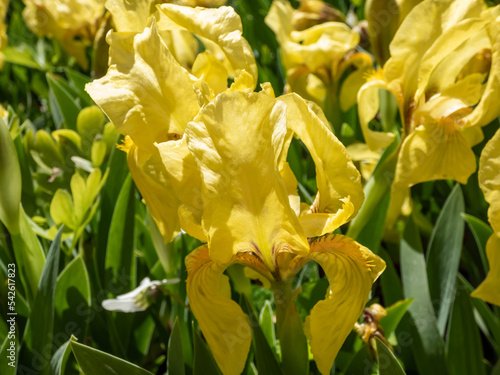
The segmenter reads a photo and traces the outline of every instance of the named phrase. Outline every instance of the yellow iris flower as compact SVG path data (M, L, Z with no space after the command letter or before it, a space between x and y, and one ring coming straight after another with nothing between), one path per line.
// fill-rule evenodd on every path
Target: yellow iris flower
M88 61L85 50L87 46L91 44L97 30L99 21L102 17L104 10L104 2L100 0L71 0L67 1L53 0L23 0L26 6L22 13L28 27L39 36L44 36L53 37L59 40L64 49L72 56L85 71L88 67Z
M488 142L482 152L479 167L479 183L487 201L490 205L488 213L489 220L494 232L489 239L486 246L487 257L490 266L490 270L486 278L472 294L473 297L480 298L487 302L500 306L500 131L497 131L493 138Z
M203 208L201 227L208 241L185 258L188 271L187 290L191 308L223 374L240 374L244 367L251 340L249 321L239 305L230 298L228 278L222 272L232 264L243 264L269 280L275 292L277 307L295 310L291 285L294 275L311 260L320 263L330 283L326 298L314 307L305 323L305 333L310 341L311 349L321 373L328 375L338 351L364 308L371 286L385 267L383 260L361 245L344 235L326 235L351 219L362 203L363 195L359 173L352 163L344 147L331 132L327 121L319 107L293 94L275 98L268 84L261 93L242 92L224 93L203 108L186 129L186 142L201 175L201 197ZM316 165L318 193L313 205L301 204L297 191L297 182L286 160L289 145L293 136L300 138L308 149ZM165 165L170 163L170 142L157 144Z
M193 33L221 52L227 60L222 62L207 53L203 57L211 61L198 70L199 78L192 74L177 61L165 42L154 18L150 18L149 9L136 17L150 24L138 33L140 23L126 31L111 32L107 39L110 46L110 67L104 77L89 84L86 89L94 100L103 110L120 132L127 136L123 148L127 153L129 169L164 238L168 243L178 233L180 226L192 228L193 235L201 240L207 239L200 228L202 204L199 198L201 182L193 158L188 151L183 136L187 125L198 113L201 107L209 102L222 90L230 91L248 89L254 90L257 80L257 69L251 48L242 35L241 19L230 6L216 9L192 8L163 3L159 8L160 26L181 28ZM154 143L169 141L171 162L163 164ZM228 76L234 78L232 85L227 87ZM124 10L120 19L131 18Z
M371 57L367 53L356 52L355 48L359 44L360 37L358 33L350 29L343 21L343 14L329 5L320 1L301 1L299 9L295 10L288 1L274 0L265 20L266 24L273 30L281 47L282 61L286 71L288 91L296 92L304 98L313 101L327 112L332 107L340 104L340 108L345 111L355 104L357 92L365 81L365 73L373 64ZM343 82L341 88L339 80L348 69L355 69Z
M500 114L498 103L500 96L500 6L488 9L482 0L448 0L438 1L426 0L413 8L398 30L390 46L391 58L358 92L358 107L361 127L368 145L374 150L386 147L394 140L394 134L375 131L369 127L370 121L376 116L379 106L379 88L392 92L398 104L403 125L402 137L392 190L391 206L388 215L389 226L395 221L402 203L409 194L409 187L422 182L440 179L453 179L464 184L476 168L476 159L471 148L483 139L481 127L488 124ZM415 25L419 25L419 32L415 32Z

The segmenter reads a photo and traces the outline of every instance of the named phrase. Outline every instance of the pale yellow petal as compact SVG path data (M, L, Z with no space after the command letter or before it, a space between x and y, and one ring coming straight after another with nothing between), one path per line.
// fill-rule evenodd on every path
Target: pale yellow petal
M165 30L161 30L159 25L160 36L178 63L183 67L189 70L191 69L193 65L199 50L199 45L195 36L188 31L183 29Z
M394 141L394 134L390 133L373 131L369 127L369 122L374 119L378 112L380 104L379 99L379 89L389 90L384 80L374 79L365 83L358 92L357 96L359 119L362 131L367 145L373 150L378 150L388 146Z
M187 286L187 293L189 300L189 305L199 324L201 330L219 367L224 375L239 375L244 369L252 338L252 331L247 316L236 302L231 301L229 279L223 273L229 264L222 265L210 259L208 248L205 244L191 253L186 258L186 265L188 273Z
M418 80L414 78L417 73L422 59L425 53L441 34L465 18L476 17L480 15L485 6L482 2L473 0L456 1L452 0L432 1L427 0L415 6L405 19L399 28L390 46L391 57L384 66L386 83L393 85L396 80L403 88L404 108L407 109L417 89ZM419 25L418 32L415 32L415 25Z
M310 341L311 349L318 368L322 374L329 374L335 358L343 343L353 328L355 323L361 314L366 303L373 283L385 268L385 262L369 250L348 237L340 235L330 235L321 238L311 244L311 251L308 257L318 263L322 268L330 283L325 299L314 306L306 320L305 332Z
M178 213L181 226L187 233L205 243L207 239L201 228L201 219L203 211L203 204L201 194L201 178L193 155L189 152L186 141L186 136L181 139L164 142L156 145L164 167L169 179L168 183L172 190L179 207Z
M500 115L500 108L498 105L500 98L500 15L494 22L490 22L487 29L488 36L491 42L491 66L488 79L483 94L479 103L469 115L463 119L467 126L484 126L488 124ZM500 11L500 6L497 6L498 10Z
M158 152L151 154L142 150L135 145L131 139L128 139L122 148L127 152L127 161L131 175L136 185L151 213L165 242L170 242L176 236L180 229L177 212L178 208L178 202L170 182L170 178L163 164Z
M345 148L332 132L320 108L312 102L308 103L295 94L289 94L278 98L287 105L288 128L294 131L308 149L315 163L318 194L309 214L300 217L301 225L304 221L306 236L311 237L319 236L332 231L352 218L359 209L364 199L360 175L351 160Z
M500 238L497 234L493 234L489 239L486 246L487 257L490 269L485 279L471 295L472 297L479 298L487 302L500 306ZM500 194L497 194L497 201L500 197Z
M125 0L107 0L105 4L106 7L112 15L114 25L116 30L120 32L128 32L141 33L147 25L149 17L154 13L157 0L137 0L133 1Z
M458 131L447 131L444 126L437 124L427 124L419 127L406 138L402 144L396 167L395 178L391 189L395 190L412 186L418 183L440 179L452 179L466 185L469 176L476 170L476 159L472 150L464 136Z
M251 46L242 35L242 26L240 17L233 8L224 6L216 9L198 8L193 8L178 6L171 4L164 4L159 7L160 11L168 17L178 25L203 38L210 40L220 47L233 68L234 72L235 78L246 72L253 78L253 85L249 89L254 89L257 83L257 67Z
M216 57L209 53L205 52L197 55L192 68L192 74L201 79L207 82L214 92L215 96L227 89L228 72L224 65Z
M110 43L110 67L105 77L87 84L86 89L94 100L103 110L120 132L131 137L137 146L153 152L154 142L162 142L182 135L188 122L194 118L200 108L194 78L177 63L162 41L153 22L143 33L132 36L123 36L118 33L111 33L108 38Z
M478 176L479 180L479 184L484 194L486 200L490 205L488 215L490 223L495 233L500 233L500 130L498 130L493 137L486 145L481 153Z
M264 92L258 93L235 92L230 94L221 94L211 103L204 107L194 121L190 122L186 132L189 149L195 158L202 176L203 226L207 234L212 259L227 263L235 252L250 251L257 253L272 271L275 267L273 254L283 248L299 253L304 253L308 251L307 241L302 232L296 216L289 204L287 191L279 171L279 161L286 133L286 115L283 103L278 103Z

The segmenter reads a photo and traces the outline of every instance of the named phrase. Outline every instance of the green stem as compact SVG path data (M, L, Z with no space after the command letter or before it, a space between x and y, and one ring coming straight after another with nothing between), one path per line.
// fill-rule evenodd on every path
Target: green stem
M294 302L295 293L292 292L292 285L291 280L275 282L271 285L274 293L276 309L276 322L277 334L280 341L282 360L281 366L283 374L298 375L303 375L308 374L309 365L307 340L304 333L302 321Z
M326 117L330 123L333 131L336 136L340 139L341 135L342 119L342 111L341 111L337 93L337 86L332 84L332 87L329 87L327 93L325 101L324 112Z

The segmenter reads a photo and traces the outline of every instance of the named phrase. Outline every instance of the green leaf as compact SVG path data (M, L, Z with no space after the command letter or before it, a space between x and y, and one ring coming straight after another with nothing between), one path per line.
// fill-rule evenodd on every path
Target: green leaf
M66 67L65 71L69 81L69 85L77 92L79 96L87 105L92 105L93 101L85 90L85 85L91 81L90 77L82 74L77 71L67 68Z
M136 284L134 279L135 271L134 241L135 205L135 186L129 174L125 181L118 197L110 224L107 245L105 261L105 275L106 285L112 285L114 294L122 294L130 291L134 289ZM110 313L110 320L116 329L110 337L114 347L124 353L130 339L131 324L134 316L130 314L122 314Z
M483 363L483 353L479 331L475 321L472 303L465 286L461 283L459 283L453 306L447 340L447 358L450 371L453 375L467 375L471 374L478 375L486 375L485 367Z
M0 116L0 221L3 222L11 234L15 234L19 232L19 217L22 187L21 178L21 171L14 143L11 137L9 130Z
M71 352L70 341L69 339L68 341L59 347L52 357L49 366L50 369L49 374L54 375L64 375L65 367Z
M58 189L55 194L51 202L50 207L50 214L52 218L57 225L62 223L69 228L75 230L77 225L75 217L75 212L71 195L68 191L62 189Z
M400 248L400 256L402 281L405 298L412 298L414 301L409 308L410 318L410 334L413 339L412 344L412 349L420 374L425 375L447 375L447 370L444 355L444 342L438 330L436 318L432 304L429 290L425 260L419 232L411 216L406 225Z
M168 348L167 361L167 375L185 375L185 370L183 357L182 350L182 345L181 336L179 328L179 324L178 319L176 319L173 326L172 331L170 335Z
M50 73L47 73L47 79L49 86L49 95L54 99L50 102L51 106L51 110L57 113L54 119L55 123L60 125L64 124L66 128L76 130L76 123L77 117L81 109L82 109L77 100L72 90L67 83L63 82L62 78ZM52 107L56 106L56 108Z
M274 328L273 317L273 312L271 303L268 299L264 305L260 313L259 321L264 335L274 353L276 353L276 336Z
M409 307L413 301L412 299L408 299L399 301L392 305L386 309L387 315L381 319L380 324L384 330L385 336L389 337L391 333L395 331L398 325L403 317L406 313Z
M5 61L10 63L23 66L29 68L40 70L42 70L42 68L33 57L32 52L26 49L24 50L14 47L6 47L2 49L2 53L4 56Z
M105 267L107 275L107 283L112 283L119 274L132 275L134 260L134 225L135 187L129 174L125 181L118 197L116 205L113 214L109 231ZM126 284L120 286L125 290L132 290L135 285L130 279Z
M406 374L401 365L392 352L380 339L376 338L377 352L378 361L379 375L406 375Z
M6 336L0 348L0 355L2 359L0 362L0 373L3 375L15 375L17 366L18 353L16 349L19 341L15 338L9 338L9 336ZM13 357L11 357L11 353L9 350L11 347L11 342L13 342L16 341L13 347L15 348L14 351L15 352ZM14 362L14 367L8 364Z
M193 375L220 375L221 373L211 353L195 328L193 326L194 354L193 371Z
M54 305L56 284L59 265L61 236L63 231L63 226L61 226L58 231L50 247L46 262L41 275L36 296L31 309L31 313L29 323L29 330L27 330L27 342L32 354L44 358L51 358L52 350L52 345L51 338L53 333L54 319ZM45 368L44 374L49 369Z
M477 218L467 214L463 213L462 216L466 221L474 237L479 250L479 252L485 275L489 270L489 263L487 259L486 252L486 244L489 238L493 233L493 231L490 226L481 220Z
M253 337L254 345L255 346L254 351L258 373L262 375L275 375L281 374L280 366L279 365L267 339L263 332L261 327L258 322L258 319L254 311L247 298L244 297L243 306L243 310L248 314L251 325Z
M438 320L437 320L439 332L443 337L451 309L462 248L464 229L464 222L461 216L465 209L462 192L459 184L456 184L447 199L438 218L430 239L427 251L427 273L431 298L437 314Z
M20 215L20 230L18 234L14 234L11 236L17 265L22 283L27 292L27 299L32 300L36 294L39 282L45 262L45 256L37 237L31 227L27 217L21 206Z
M106 374L113 375L120 375L124 374L129 375L152 375L152 373L141 368L134 364L125 361L119 358L85 345L80 344L72 340L70 343L72 350L81 369L85 375L102 375L104 369Z
M55 322L54 324L55 332L63 332L69 336L73 335L83 339L85 336L87 313L89 311L91 302L90 295L90 280L82 257L78 256L69 263L60 274L57 280L55 291Z

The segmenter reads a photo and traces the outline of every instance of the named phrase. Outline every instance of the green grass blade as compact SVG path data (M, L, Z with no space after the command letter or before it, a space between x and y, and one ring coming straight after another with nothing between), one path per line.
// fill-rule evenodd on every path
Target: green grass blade
M460 186L456 184L447 199L438 218L430 239L427 252L427 273L431 298L438 317L438 328L442 337L444 335L451 309L462 248L464 229L464 222L461 215L465 211L463 196Z
M418 230L411 216L407 223L401 243L400 254L402 282L405 298L413 298L414 301L409 308L410 318L410 334L413 339L412 348L417 364L420 375L443 375L448 374L444 356L444 342L439 332L437 325L437 321L432 304L429 290L425 260L420 237Z

